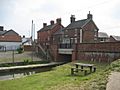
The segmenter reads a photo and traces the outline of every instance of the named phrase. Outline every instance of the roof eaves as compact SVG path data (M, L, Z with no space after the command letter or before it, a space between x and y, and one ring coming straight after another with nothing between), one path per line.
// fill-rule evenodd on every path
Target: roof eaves
M87 19L81 19L83 20L79 20L69 24L66 28L67 29L68 29L81 28L86 22Z
M88 24L91 20L92 19L87 19L85 24L82 26L80 27L82 28Z

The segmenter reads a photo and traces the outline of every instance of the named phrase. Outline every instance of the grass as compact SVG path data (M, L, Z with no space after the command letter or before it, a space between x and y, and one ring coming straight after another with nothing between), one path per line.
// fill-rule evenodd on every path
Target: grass
M90 74L86 76L85 76L80 73L80 75L72 76L71 75L70 70L72 63L67 64L53 68L53 70L36 74L32 75L22 78L12 80L0 81L0 90L105 90L107 81L107 77L112 69L113 71L114 69L114 67L119 68L120 68L120 64L117 63L118 62L114 62L110 65L102 63L93 63L96 65L97 69L98 70L94 73ZM89 62L85 62L83 63L87 63ZM119 63L120 63L120 61L118 61Z

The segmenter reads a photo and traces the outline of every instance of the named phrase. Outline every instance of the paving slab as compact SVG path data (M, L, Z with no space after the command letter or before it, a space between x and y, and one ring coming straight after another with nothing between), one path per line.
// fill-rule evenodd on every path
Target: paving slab
M106 90L120 90L120 72L112 72L110 76L109 75L109 80L107 84Z

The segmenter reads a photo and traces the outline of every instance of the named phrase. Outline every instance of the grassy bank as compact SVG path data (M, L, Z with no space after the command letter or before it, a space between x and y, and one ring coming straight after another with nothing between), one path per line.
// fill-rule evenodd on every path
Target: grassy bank
M115 69L113 68L118 68L116 69L117 71L119 67L120 69L120 64L118 64L118 62L113 62L115 63L114 64L108 65L109 64L97 63L93 63L96 65L97 69L98 70L94 73L90 74L86 76L85 76L80 73L80 75L75 76L71 76L70 69L72 67L72 63L67 64L53 68L53 70L46 72L44 72L36 74L22 78L17 79L13 80L0 81L0 90L105 90L106 85L107 81L107 76L110 72L110 71ZM89 62L85 62L83 63L87 63ZM119 62L120 63L120 60Z

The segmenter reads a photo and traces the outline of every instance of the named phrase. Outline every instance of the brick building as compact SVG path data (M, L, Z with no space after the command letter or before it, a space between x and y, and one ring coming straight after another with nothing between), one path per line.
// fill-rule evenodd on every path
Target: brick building
M98 32L98 41L101 42L109 42L110 40L110 38L107 33L103 32Z
M0 50L5 50L3 49L10 50L15 50L20 47L21 43L22 45L22 40L20 35L13 30L12 29L7 31L8 30L4 30L3 26L0 26L0 46L1 46Z
M43 23L43 28L42 28L37 32L38 44L41 44L42 46L51 45L49 44L53 42L53 34L57 31L58 31L63 28L63 25L61 23L61 18L57 18L59 19L56 19L56 23L55 24L53 20L50 21L50 25L47 25L47 23Z
M44 45L49 44L49 48L47 48L52 56L55 62L56 61L66 61L83 60L97 61L102 62L100 61L110 62L116 59L120 58L120 41L117 40L120 38L116 37L110 37L105 33L98 32L99 30L95 23L94 23L93 19L93 15L89 13L86 19L78 20L76 22L74 14L73 16L72 14L70 18L70 24L64 28L61 24L59 28L55 28L55 27L52 21L50 26L49 24L48 27L45 23L44 26L39 32L38 30L38 41L39 43ZM52 32L53 31L55 32Z
M92 14L90 14L90 11L88 15L87 14L87 19L84 19L75 21L75 15L71 15L70 20L70 24L66 27L62 29L54 34L54 38L58 40L54 40L57 41L63 44L68 44L83 43L93 43L98 41L98 30L99 30L95 23L94 23Z
M110 42L120 42L120 36L116 36L112 35L110 37Z

